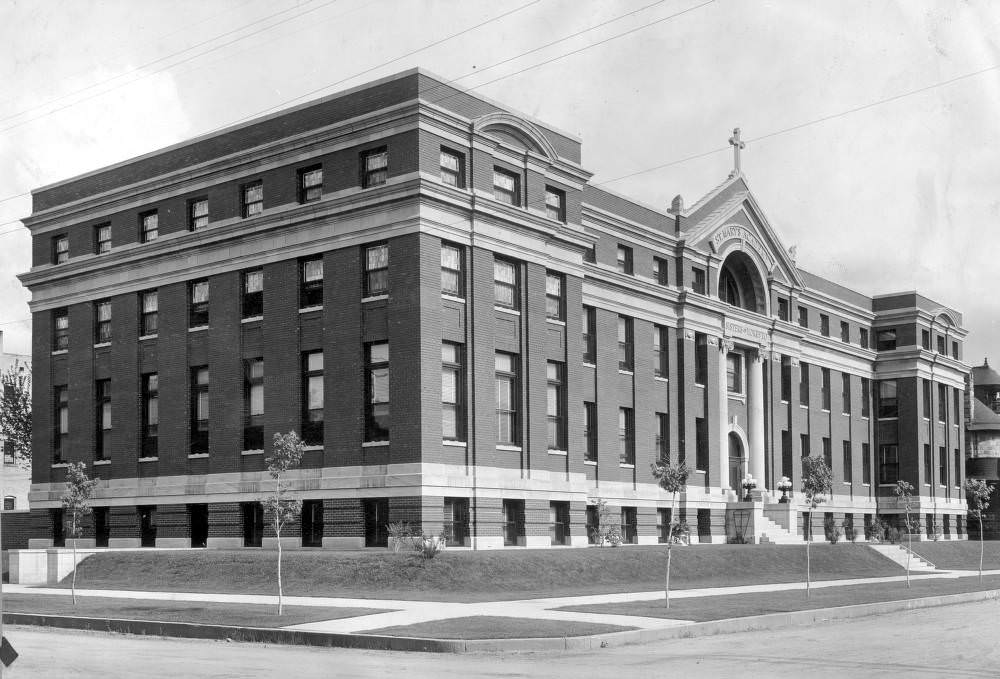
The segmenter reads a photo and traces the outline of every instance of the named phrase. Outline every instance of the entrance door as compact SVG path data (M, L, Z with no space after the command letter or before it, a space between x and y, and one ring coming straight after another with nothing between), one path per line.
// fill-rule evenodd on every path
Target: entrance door
M730 487L737 490L742 496L742 489L741 484L746 472L745 457L742 442L737 434L730 432L728 436L729 456L729 479Z
M387 547L388 543L387 525L389 520L388 499L382 498L363 500L365 543L365 547Z
M323 500L307 500L303 502L302 511L302 520L301 530L303 547L322 547L324 516Z
M188 506L189 518L189 527L191 539L191 546L195 548L203 548L207 547L208 528L208 513L207 504L192 504Z

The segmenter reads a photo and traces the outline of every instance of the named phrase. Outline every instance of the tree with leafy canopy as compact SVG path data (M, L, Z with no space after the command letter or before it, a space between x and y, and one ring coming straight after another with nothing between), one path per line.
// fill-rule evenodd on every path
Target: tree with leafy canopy
M980 543L979 581L982 582L983 572L984 537L983 526L983 514L989 507L989 499L995 487L984 480L967 478L965 482L965 492L970 515L978 519Z
M907 550L906 573L906 587L911 588L910 577L910 563L912 551L912 535L914 528L911 522L910 513L913 508L912 493L913 487L909 482L898 479L892 493L897 496L897 506L901 506L904 510L908 545Z
M30 467L31 459L32 425L31 392L31 366L24 362L16 361L0 375L0 434L5 440L6 452L12 453L17 464L26 468Z
M84 462L78 461L69 464L66 469L66 487L62 497L62 503L65 513L64 517L68 534L72 541L73 569L71 588L73 604L77 603L75 587L77 573L76 542L82 531L82 519L93 512L90 504L98 479L90 479L87 475Z
M288 498L286 486L282 484L284 475L291 469L299 465L304 451L304 446L298 435L293 431L287 434L275 433L273 441L273 454L265 460L269 474L274 481L274 490L263 499L265 513L272 522L277 540L278 557L277 562L278 615L283 615L283 595L281 565L282 559L281 531L285 525L294 521L301 515L302 500Z
M683 461L671 465L668 458L662 458L651 464L651 472L661 488L671 494L671 511L667 537L667 558L665 580L665 607L669 609L670 601L670 585L671 551L676 529L679 524L677 516L677 498L679 493L683 491L686 485L690 470Z
M823 457L816 456L802 458L802 492L810 510L804 527L806 535L807 573L806 588L807 598L811 596L811 561L810 546L812 535L812 519L816 508L822 503L826 501L826 493L832 493L832 472Z

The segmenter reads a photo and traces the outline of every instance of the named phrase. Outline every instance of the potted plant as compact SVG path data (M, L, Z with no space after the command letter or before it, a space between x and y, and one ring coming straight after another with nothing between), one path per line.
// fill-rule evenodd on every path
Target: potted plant
M751 491L757 487L757 483L749 473L742 482L741 485L744 490L744 501L752 501Z
M779 499L779 503L788 503L790 500L787 493L793 488L793 484L787 476L783 476L777 484L777 489L781 491L783 495Z

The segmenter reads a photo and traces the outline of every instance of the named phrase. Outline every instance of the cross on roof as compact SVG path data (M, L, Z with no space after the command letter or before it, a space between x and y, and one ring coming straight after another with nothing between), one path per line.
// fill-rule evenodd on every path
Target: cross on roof
M745 143L740 138L740 128L736 127L733 131L733 135L729 139L729 143L734 149L734 169L730 176L731 177L739 175L741 173L740 162L740 151L745 147Z

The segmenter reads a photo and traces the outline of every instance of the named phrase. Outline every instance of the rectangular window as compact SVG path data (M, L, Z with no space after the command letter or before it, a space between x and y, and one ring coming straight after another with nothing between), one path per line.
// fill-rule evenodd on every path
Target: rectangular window
M570 503L565 501L552 501L549 507L550 531L550 544L555 545L564 545L568 544L570 535Z
M829 316L825 314L820 314L820 326L821 334L827 338L830 334L830 327Z
M583 358L583 362L592 365L596 363L596 313L594 308L584 305L582 315Z
M364 297L369 297L388 294L389 290L389 278L388 274L389 258L389 251L387 243L364 247L364 286L363 293Z
M110 300L104 300L95 303L95 344L101 344L110 342L112 338L112 304Z
M631 247L626 246L619 244L617 247L617 270L621 273L629 275L632 275L634 271L633 258L633 251Z
M206 278L202 280L189 282L189 328L194 328L209 326L209 282Z
M669 462L670 457L669 450L669 415L665 413L656 413L654 444L654 452L659 460L663 460Z
M727 385L727 389L728 393L743 394L743 378L742 355L734 352L729 352L726 357Z
M520 179L519 175L502 169L498 167L494 167L493 176L493 191L495 200L515 206L520 206Z
M141 456L145 458L158 456L158 373L150 373L142 375L141 392Z
M897 384L895 380L881 380L879 383L879 393L878 418L893 418L898 417Z
M158 295L156 290L140 293L140 332L142 336L151 336L158 334Z
M947 386L943 384L937 384L938 398L938 420L943 423L947 421L948 407L947 390Z
M668 376L668 336L666 327L658 325L653 325L653 354L654 376L666 379Z
M300 261L300 278L299 305L300 309L319 307L323 305L324 264L321 256Z
M832 456L831 439L827 437L822 437L823 458L828 468L833 472Z
M209 206L207 198L192 199L188 203L188 227L190 231L196 231L206 228L209 224Z
M635 465L635 440L634 411L630 408L619 408L619 458L620 464Z
M961 453L959 449L955 449L953 454L954 464L954 486L959 487L962 476L961 473Z
M446 440L465 441L465 401L463 347L459 344L444 342L442 346L442 437Z
M659 257L653 257L653 276L656 283L662 286L669 286L669 270L667 260Z
M386 184L388 176L388 154L387 147L380 147L380 148L369 150L360 154L361 178L361 184L362 188L366 188Z
M547 186L545 193L545 206L546 216L550 219L562 222L566 222L566 195L564 191L557 189L553 187Z
M262 269L253 269L242 273L242 290L241 309L242 319L261 317L263 313L263 291L264 275Z
M951 347L951 355L954 360L959 360L959 345L957 341L953 341Z
M799 397L800 405L809 406L809 393L810 389L809 380L809 365L804 361L800 363L800 372Z
M67 308L56 309L52 311L53 325L53 332L52 351L61 351L68 350L69 344L69 317Z
M299 202L302 203L317 201L321 199L323 194L323 170L321 166L313 166L298 171Z
M862 417L866 418L871 416L870 415L871 391L869 378L861 377L861 383L862 391L861 395Z
M620 530L623 543L628 544L635 544L637 541L637 523L636 519L637 511L635 507L621 507L621 511Z
M830 370L827 368L821 368L821 387L822 409L828 411L831 409L831 385Z
M66 235L54 236L52 240L52 264L61 264L67 262L69 258L69 241Z
M15 464L16 460L15 448L13 444L10 440L4 440L2 445L3 451L3 465L11 465Z
M505 500L502 500L502 513L504 541L504 546L515 546L524 544L525 530L525 504L523 500Z
M585 446L585 460L597 462L597 416L596 403L592 402L584 402L584 429L583 433Z
M595 248L592 244L583 251L583 262L594 263L596 262L596 253Z
M851 376L847 373L842 373L842 414L850 414L852 411L851 386Z
M778 297L778 318L783 321L787 322L790 320L789 311L789 299Z
M707 385L708 361L708 354L707 335L700 333L695 333L695 373L694 378L696 384L703 385Z
M869 330L866 328L859 328L859 343L861 347L866 349L870 348L869 337Z
M619 315L617 325L618 351L619 371L632 371L634 367L633 332L633 319L629 317Z
M811 446L810 439L808 434L800 434L800 457L809 457L811 454Z
M459 546L465 545L469 532L469 498L444 498L443 507L443 531L448 545Z
M495 356L495 370L497 394L497 440L500 445L519 445L520 439L519 394L517 357L512 354L497 352Z
M937 353L942 354L946 354L946 341L944 336L938 335L936 338Z
M947 472L948 462L946 450L944 446L938 447L939 484L942 486L947 486Z
M57 464L63 462L63 455L68 453L69 419L68 394L68 386L62 385L53 387L54 409L53 463Z
M110 223L97 224L94 228L94 250L95 254L105 254L110 252L112 244L111 235L111 227Z
M799 306L798 309L798 324L800 327L807 328L809 327L809 315L807 307Z
M884 444L879 446L879 484L895 484L899 477L898 472L898 449L896 444Z
M953 424L957 427L963 418L960 407L960 390L956 388L957 389L953 389L953 409L954 415Z
M302 406L302 420L303 444L311 446L321 446L324 442L324 355L322 351L303 352L302 359Z
M464 154L442 147L440 150L440 178L443 183L459 188L464 188L465 184L464 179Z
M932 411L931 381L924 379L921 380L922 392L922 414L924 419L930 419Z
M442 243L441 252L441 282L442 294L460 298L464 297L463 274L463 249L459 246Z
M844 482L849 484L852 483L853 478L852 461L852 446L850 441L845 440L843 443L843 478Z
M791 358L787 356L782 356L781 363L781 386L780 397L783 402L790 402L791 398L792 384L792 367Z
M933 464L930 444L925 443L923 446L923 483L928 485L932 483L932 472Z
M95 460L104 460L109 458L111 451L111 430L112 426L111 415L111 383L109 379L96 380L95 387L95 410L97 419L95 429L96 438L95 453Z
M547 364L547 444L549 450L567 451L567 416L566 393L566 380L565 363L550 361Z
M502 308L515 310L519 308L519 284L518 267L516 263L496 257L494 261L494 277L495 305Z
M930 332L926 329L921 329L921 347L926 350L930 350Z
M791 480L793 477L793 463L792 436L791 431L783 430L781 434L782 455L781 464L782 475Z
M390 431L389 346L386 342L366 344L366 357L365 441L389 441Z
M896 350L897 340L896 328L890 328L876 331L876 349L880 351Z
M264 407L264 363L262 357L253 359L244 360L244 413L243 450L262 450L264 446L263 431Z
M157 211L151 211L140 214L140 242L145 243L153 241L158 238L158 215Z
M843 343L850 343L850 333L849 324L845 321L840 321L840 338Z
M709 458L707 420L706 418L696 418L695 426L696 442L696 469L700 471L708 471L709 467Z
M862 480L864 484L871 484L871 465L870 446L867 442L862 444Z
M561 321L565 319L564 310L564 279L562 274L551 272L546 272L546 315L548 319Z
M190 412L191 419L190 454L207 454L209 450L209 370L208 366L191 367L190 376L190 393L191 397Z
M263 186L262 181L256 181L251 183L246 184L241 187L241 198L242 214L243 218L247 218L255 216L263 212Z
M694 267L692 270L692 291L699 294L706 294L706 275L704 270L700 268Z

